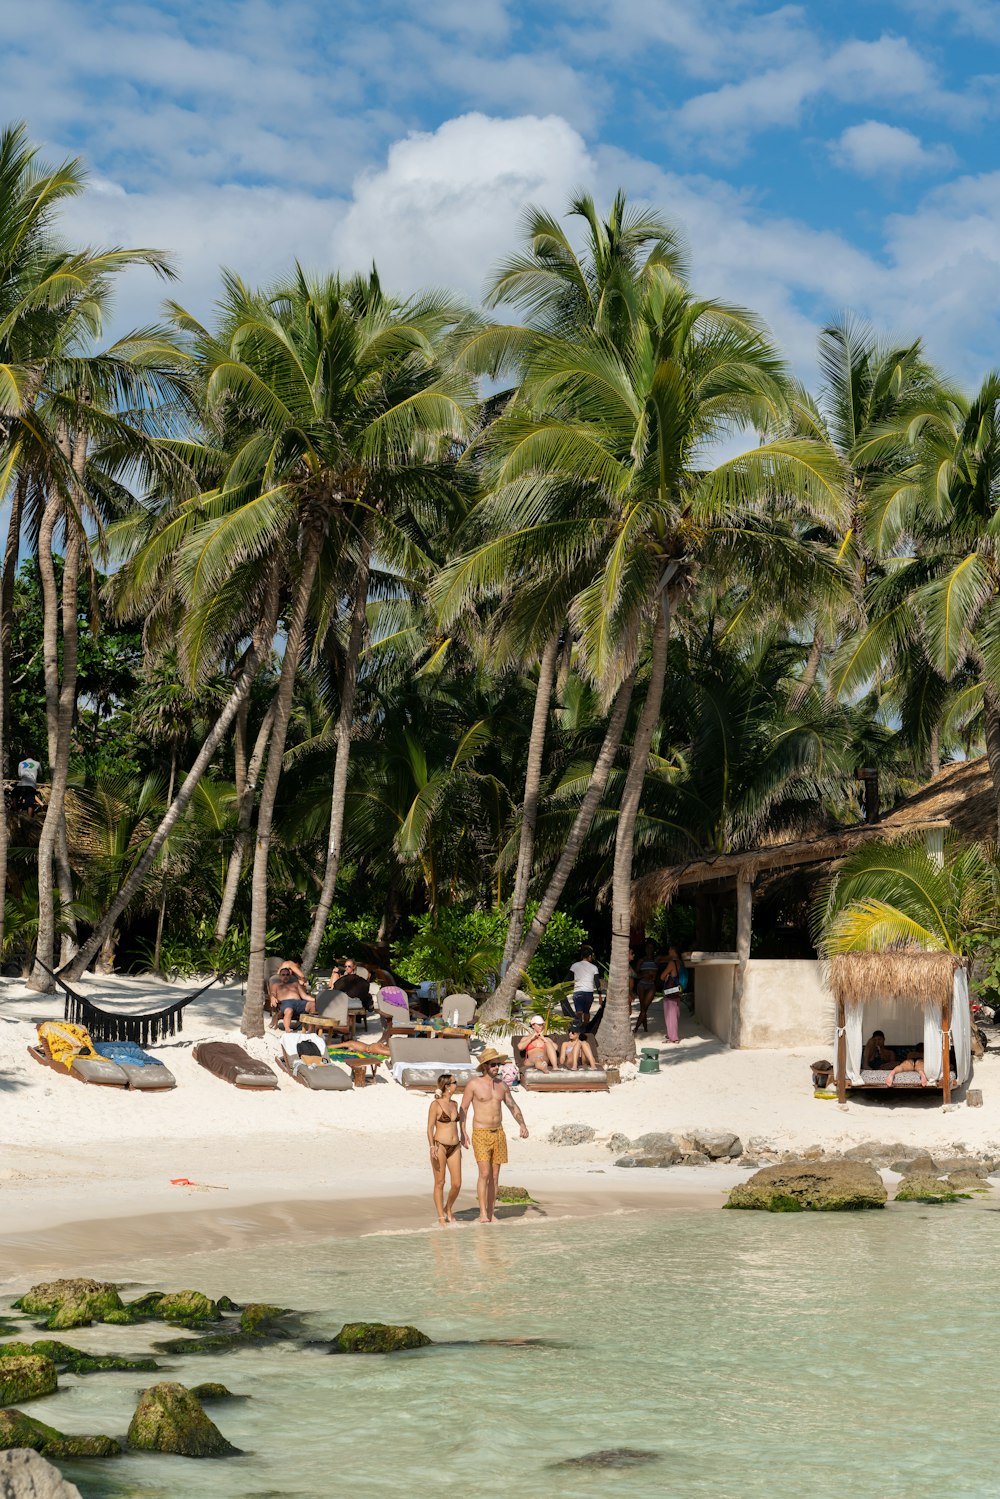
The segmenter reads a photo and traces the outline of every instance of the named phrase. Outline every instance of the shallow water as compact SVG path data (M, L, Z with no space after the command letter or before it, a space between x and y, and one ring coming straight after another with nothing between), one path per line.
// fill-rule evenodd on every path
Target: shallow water
M597 1495L797 1498L814 1490L852 1496L996 1496L996 1457L967 1412L968 1392L988 1377L1000 1332L1000 1311L991 1294L999 1219L987 1204L825 1216L682 1211L625 1213L598 1219L507 1223L493 1228L376 1235L296 1249L202 1255L136 1268L145 1287L186 1287L311 1309L309 1331L322 1338L355 1318L412 1322L448 1346L387 1358L342 1358L290 1345L174 1360L160 1378L221 1381L251 1399L208 1407L221 1430L247 1455L217 1463L137 1454L67 1470L86 1496L131 1495L225 1499L346 1493L363 1496L504 1495L511 1499L587 1499ZM31 1403L29 1412L66 1430L122 1433L148 1374L65 1377L59 1395ZM63 1335L78 1345L139 1352L164 1333L163 1327L107 1328ZM655 1454L655 1461L619 1470L548 1466L615 1447ZM480 1346L475 1339L546 1338L550 1346Z

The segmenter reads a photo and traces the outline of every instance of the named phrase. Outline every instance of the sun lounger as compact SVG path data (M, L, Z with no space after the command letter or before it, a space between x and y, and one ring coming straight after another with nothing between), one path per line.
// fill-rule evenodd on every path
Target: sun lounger
M296 1033L283 1035L276 1061L279 1068L311 1091L350 1091L355 1084L350 1070L336 1065L327 1058L324 1049L320 1055L318 1048L324 1048L323 1039Z
M88 1084L123 1089L128 1086L128 1077L121 1067L114 1062L98 1055L85 1028L71 1023L55 1022L43 1022L38 1025L38 1040L36 1045L28 1047L29 1054L38 1062L56 1072Z
M134 1043L128 1042L95 1042L95 1049L100 1056L115 1063L125 1073L130 1089L138 1091L165 1091L176 1087L176 1079L166 1066Z
M435 1091L440 1074L448 1071L453 1074L459 1086L463 1086L478 1074L466 1040L460 1039L393 1036L389 1042L392 1076L407 1090Z
M222 1080L240 1088L252 1090L277 1089L279 1080L272 1068L266 1063L253 1058L241 1047L233 1043L213 1042L201 1042L193 1048L193 1058L205 1069Z
M512 1050L522 1086L528 1091L548 1092L609 1091L607 1070L600 1066L589 1068L582 1066L578 1069L560 1068L544 1070L526 1065L522 1054L512 1042ZM560 1034L555 1034L549 1037L558 1051L567 1036ZM595 1036L587 1035L587 1040L597 1060L599 1060Z

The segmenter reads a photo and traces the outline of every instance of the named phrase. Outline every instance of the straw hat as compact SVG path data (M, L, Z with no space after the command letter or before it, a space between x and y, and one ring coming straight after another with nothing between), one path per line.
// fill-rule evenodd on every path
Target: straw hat
M507 1056L500 1053L493 1048L488 1048L480 1054L477 1060L477 1066L481 1071L486 1065L494 1062L499 1063L506 1063L511 1059Z

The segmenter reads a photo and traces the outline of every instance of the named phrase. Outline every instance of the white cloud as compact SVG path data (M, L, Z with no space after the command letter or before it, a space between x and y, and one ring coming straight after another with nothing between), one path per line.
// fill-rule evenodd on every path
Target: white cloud
M926 171L951 167L956 159L954 151L943 143L927 149L919 137L908 130L879 121L870 120L847 128L831 146L834 161L860 174L874 176L895 176L917 171Z
M374 257L386 284L413 289L421 285L446 286L478 301L488 271L513 247L519 219L527 203L540 202L561 211L574 188L593 180L596 167L581 135L559 116L525 116L502 120L475 113L450 120L431 133L415 133L392 145L384 167L363 173L355 184L352 203L334 235L334 252L345 269L367 268Z

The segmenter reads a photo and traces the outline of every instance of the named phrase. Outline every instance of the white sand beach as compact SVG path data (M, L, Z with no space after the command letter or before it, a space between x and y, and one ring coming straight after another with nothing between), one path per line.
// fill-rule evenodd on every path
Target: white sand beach
M4 980L0 994L0 1245L9 1274L23 1275L115 1259L154 1242L192 1248L256 1238L385 1230L432 1224L425 1130L427 1095L408 1094L381 1068L374 1085L344 1093L313 1094L282 1074L278 1091L259 1095L236 1090L205 1072L190 1056L194 1043L207 1038L239 1041L240 987L212 989L184 1014L184 1032L151 1049L173 1070L179 1086L166 1094L142 1094L83 1085L37 1064L27 1053L36 1020L62 1017L62 999L34 994L18 981ZM627 1077L607 1094L518 1094L531 1134L522 1142L513 1130L504 1181L527 1187L548 1211L608 1211L653 1198L714 1203L741 1171L734 1165L628 1172L615 1168L610 1136L708 1128L732 1130L750 1150L843 1149L869 1141L902 1143L942 1151L996 1151L1000 1156L1000 1058L990 1055L975 1064L974 1084L984 1092L984 1107L941 1109L939 1095L838 1103L814 1098L808 1071L816 1050L732 1051L687 1021L680 1045L663 1050L659 1074ZM90 979L79 986L95 998L110 991L134 1008L158 1008L173 991L154 979ZM553 1125L589 1123L597 1134L587 1145L558 1146L547 1140ZM271 1060L278 1046L274 1032L246 1044L254 1055ZM460 1209L474 1206L474 1173L468 1160ZM197 986L177 984L177 995ZM194 1187L171 1184L186 1177Z

